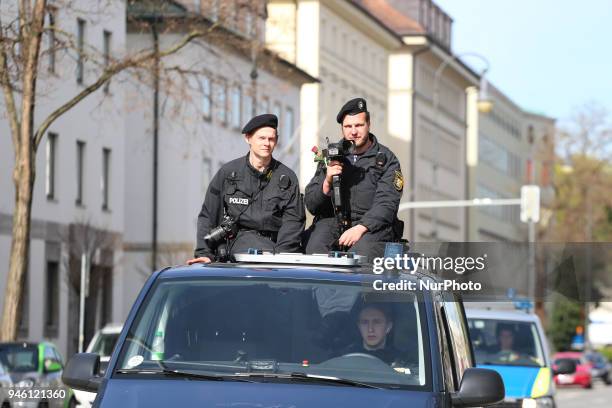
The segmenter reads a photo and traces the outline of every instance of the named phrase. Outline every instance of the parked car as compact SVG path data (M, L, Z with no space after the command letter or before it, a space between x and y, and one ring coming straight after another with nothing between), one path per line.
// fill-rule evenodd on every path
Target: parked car
M86 350L87 353L94 353L100 355L100 374L103 375L110 359L111 355L122 329L122 325L115 323L106 325L96 333L90 342ZM91 407L96 396L96 393L78 390L73 390L77 408L87 408Z
M612 367L610 363L605 356L598 352L586 352L585 356L591 367L591 375L593 379L600 379L607 385L612 384L612 379L610 375L610 371L612 371Z
M296 265L279 265L273 255L264 255L261 262L183 266L168 268L152 274L141 291L127 319L105 374L98 376L100 357L92 353L76 354L69 362L62 378L71 387L97 393L95 405L101 407L303 406L324 407L350 406L354 408L484 406L499 402L505 397L501 376L491 370L475 368L461 299L454 293L441 290L378 290L384 283L425 282L442 286L439 279L426 273L374 275L371 265L341 266L330 259L325 266L314 256L295 256ZM382 353L367 350L363 345L380 335L384 337ZM364 328L381 324L387 329L365 335ZM384 317L371 318L375 303ZM365 348L358 352L353 346Z
M63 383L61 379L63 368L63 359L57 349L52 343L46 342L35 343L31 342L16 342L12 343L0 343L0 362L6 369L11 379L13 395L9 399L10 407L37 407L46 406L50 408L57 407L64 407L70 403L72 392ZM20 391L16 395L14 391Z
M591 366L583 352L567 351L569 352L558 352L553 357L553 367L559 364L559 360L568 359L572 360L576 365L576 372L571 374L559 374L554 377L555 384L560 385L579 385L587 389L592 388L592 383Z
M0 408L9 408L10 406L9 393L9 389L12 385L12 381L10 376L9 376L8 372L4 367L2 363L0 363Z
M504 408L515 407L551 408L555 406L552 365L550 360L546 337L538 316L521 310L478 309L466 308L471 339L477 366L492 369L500 373L503 379L506 392Z

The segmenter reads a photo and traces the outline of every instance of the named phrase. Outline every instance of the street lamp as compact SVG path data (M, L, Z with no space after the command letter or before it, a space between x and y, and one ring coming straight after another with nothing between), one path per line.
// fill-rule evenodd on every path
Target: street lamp
M488 84L486 78L486 74L490 68L490 64L486 58L479 54L471 52L466 52L455 55L439 64L434 76L434 92L433 97L434 119L434 145L438 145L439 125L438 121L439 105L439 84L442 73L447 66L461 57L469 56L476 57L482 60L486 65L480 74L479 93L477 103L478 110L482 113L487 113L491 111L493 107L493 103L488 94ZM435 193L438 189L437 173L439 164L437 155L432 155L432 184ZM431 237L433 241L438 241L438 217L437 208L432 208L432 228Z

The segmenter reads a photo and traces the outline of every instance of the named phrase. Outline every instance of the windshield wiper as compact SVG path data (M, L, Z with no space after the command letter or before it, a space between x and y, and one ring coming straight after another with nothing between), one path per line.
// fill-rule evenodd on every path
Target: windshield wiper
M323 383L329 383L360 387L379 389L384 389L384 388L370 384L343 378L310 374L299 372L294 372L292 373L237 373L235 377L262 378L296 379L303 381L309 381Z
M210 380L215 381L222 381L226 380L246 382L254 382L247 379L237 378L232 375L227 375L209 374L198 372L190 371L174 370L166 368L160 369L120 369L115 371L116 373L125 374L162 374L170 376L194 379Z

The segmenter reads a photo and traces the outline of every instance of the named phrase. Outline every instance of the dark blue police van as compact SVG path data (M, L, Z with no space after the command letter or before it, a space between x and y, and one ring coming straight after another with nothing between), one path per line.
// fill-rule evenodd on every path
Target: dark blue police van
M466 407L491 405L504 399L504 388L500 376L492 370L475 368L464 309L460 298L453 292L408 290L380 291L380 282L437 281L436 277L422 271L412 274L391 271L381 275L373 274L371 265L345 265L305 256L295 256L296 261L288 264L254 255L245 262L171 267L154 273L145 284L128 317L104 376L98 374L99 356L85 353L75 355L64 370L63 381L71 387L98 393L93 406L104 407L366 407Z

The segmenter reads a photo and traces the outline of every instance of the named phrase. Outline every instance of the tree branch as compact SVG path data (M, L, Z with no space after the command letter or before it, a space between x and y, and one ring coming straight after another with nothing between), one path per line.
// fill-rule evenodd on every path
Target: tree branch
M23 87L22 108L21 112L23 117L30 118L24 130L22 125L21 143L26 143L25 138L30 138L33 127L33 123L36 93L37 69L38 65L40 46L44 21L44 13L46 6L46 0L36 0L33 11L32 20L27 30L27 35L24 39L23 44L27 46L21 52L25 55L21 58L24 62L23 77ZM29 1L25 7L29 7Z
M5 98L7 114L11 131L11 135L15 153L19 150L19 136L20 127L13 91L10 81L10 77L8 71L7 55L4 46L4 39L1 29L0 32L0 80Z
M38 128L34 136L34 150L36 151L46 131L52 123L86 97L101 87L107 81L117 74L128 68L136 67L143 63L152 59L155 57L155 50L138 52L134 57L124 59L123 61L116 62L106 67L98 79L53 112L46 118ZM214 27L214 25L203 31L193 31L188 34L180 41L171 47L163 51L159 52L159 59L175 53L182 49L193 40L197 38L202 37L209 33Z

